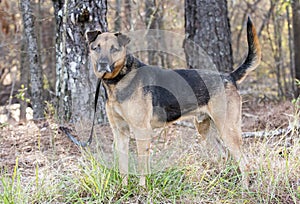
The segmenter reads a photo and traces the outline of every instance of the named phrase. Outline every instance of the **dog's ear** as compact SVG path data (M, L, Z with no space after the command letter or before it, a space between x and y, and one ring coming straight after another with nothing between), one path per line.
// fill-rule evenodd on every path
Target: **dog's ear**
M87 31L86 34L86 38L89 44L94 41L95 41L98 35L102 33L101 32L100 30L93 30L91 31Z
M115 32L115 36L118 38L118 42L120 46L125 46L130 42L130 38L127 36L119 32L117 32L116 34Z

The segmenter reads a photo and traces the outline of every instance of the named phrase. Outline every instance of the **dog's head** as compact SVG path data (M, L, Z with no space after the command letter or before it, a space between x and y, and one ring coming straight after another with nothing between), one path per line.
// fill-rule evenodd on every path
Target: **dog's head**
M89 47L89 55L93 69L95 74L98 78L111 79L117 76L122 68L124 67L126 60L126 50L125 46L130 42L130 39L125 35L121 33L107 33L109 32L102 33L98 30L93 31L89 31L85 34L88 41Z

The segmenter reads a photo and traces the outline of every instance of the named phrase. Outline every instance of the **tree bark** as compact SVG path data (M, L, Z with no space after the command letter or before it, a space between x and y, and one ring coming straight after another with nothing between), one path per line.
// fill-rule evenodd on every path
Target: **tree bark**
M199 58L199 53L203 52L197 47L200 46L204 52L206 52L219 71L231 71L233 68L233 63L231 43L231 34L227 8L227 1L221 0L185 0L185 28L186 36L183 47L184 46L188 67L193 68L209 67L209 65L202 64L207 60Z
M122 26L121 10L122 4L122 0L116 0L116 10L115 15L114 28L116 32L121 31L122 27L121 24Z
M145 22L147 30L147 34L148 56L148 63L152 65L160 66L165 67L170 67L169 57L168 54L161 51L156 48L160 47L166 47L165 43L165 36L163 31L162 33L163 27L163 23L162 18L164 14L164 7L163 2L158 2L154 0L146 0L145 3Z
M56 20L56 73L57 77L56 84L56 92L58 101L57 106L58 119L73 122L81 121L83 119L91 119L93 114L93 107L96 82L97 80L91 68L89 68L87 44L85 37L85 32L88 30L98 29L103 32L107 32L107 19L106 21L107 4L106 0L96 0L92 1L86 0L81 1L75 0L53 0ZM100 99L99 103L101 107L102 119L104 118L104 102Z
M293 26L294 44L294 58L295 74L295 78L298 80L300 80L300 39L300 20L299 22L300 16L300 0L293 0L292 3L293 23L292 21ZM295 92L295 96L296 98L299 97L300 93L300 86L299 83Z
M24 91L24 98L21 98L20 101L20 121L25 121L26 119L26 113L27 103L26 98L28 97L28 93L26 89L28 88L29 76L29 70L27 69L28 65L28 58L26 52L27 47L26 49L27 44L24 39L21 43L20 62L20 73L21 71L20 82L21 86L20 89L24 89L21 91Z
M128 31L132 31L133 29L132 13L131 0L124 0L124 6L125 22L125 27L126 27Z
M31 94L31 102L33 110L33 119L39 119L44 118L44 111L43 90L42 69L40 65L38 48L36 35L35 34L35 21L32 10L30 0L21 0L20 4L22 15L23 20L24 30L27 46L27 50L29 62L30 72Z
M283 97L285 95L284 88L282 82L282 80L283 82L281 73L282 71L282 44L281 31L279 19L274 15L276 14L272 14L272 19L274 23L273 29L274 37L274 43L270 42L273 44L272 47L273 55L275 63L276 71L276 77L278 89L278 95L279 97Z
M293 45L293 41L294 41L292 33L292 25L291 27L292 22L290 12L290 8L288 5L286 8L287 24L288 22L287 28L288 26L288 38L289 56L290 73L291 79L291 86L290 86L292 90L292 94L294 94L296 90L295 87L295 73L294 75L295 68L293 59L294 54Z
M158 32L159 28L159 21L158 17L159 8L157 5L155 0L146 0L145 3L145 20L146 28L147 30L151 29L151 35L147 35L148 53L148 64L155 65L160 65L158 64L157 64L159 60L158 51L155 50L155 47L158 47L154 44L158 42L154 39L158 37L155 32Z

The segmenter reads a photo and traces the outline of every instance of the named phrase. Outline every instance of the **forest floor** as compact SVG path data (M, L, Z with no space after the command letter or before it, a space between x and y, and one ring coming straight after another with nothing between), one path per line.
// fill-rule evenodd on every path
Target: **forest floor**
M58 129L58 125L53 119L42 121L37 123L32 121L18 123L14 121L13 124L2 125L0 135L0 169L9 171L13 170L16 162L16 158L18 157L20 168L26 170L34 169L35 165L43 166L47 166L47 161L55 154L65 161L65 163L71 162L73 157L75 158L81 155L79 149L63 134ZM253 104L243 107L243 124L242 128L243 132L250 132L282 129L287 128L292 121L293 113L293 107L292 102L285 102L262 104L254 106ZM179 125L170 125L168 132L173 133L174 129L181 134L186 134L186 129L189 129L188 134L192 131L197 132L188 127L182 127ZM105 136L112 137L111 129L106 125L98 128L97 131L102 133L106 131Z
M83 156L81 149L76 146L63 134L58 129L58 124L52 119L37 122L30 121L22 122L0 123L0 193L6 186L1 187L1 179L3 186L4 184L3 176L13 177L17 169L21 176L22 184L30 183L38 178L44 178L43 182L54 182L50 177L56 177L63 174L69 175L77 172ZM294 105L290 102L273 102L261 103L248 101L244 103L243 110L243 132L268 131L282 129L287 129L293 121L294 113ZM205 147L205 144L197 147L191 144L202 143L197 138L195 130L191 128L182 126L177 124L167 127L165 132L168 139L163 140L164 146L172 140L176 136L180 135L181 140L186 143L175 146L180 150L166 159L166 166L171 167L180 163L189 164L196 163L202 158L195 158L183 157L187 155L199 157L202 155L196 152L201 148ZM252 137L244 139L244 145L248 156L255 167L259 168L259 161L262 156L259 149L263 146L274 150L277 159L284 155L286 149L297 144L297 148L293 149L293 154L300 154L300 146L298 132L295 138L289 134L273 136L269 138L263 138ZM292 177L290 182L294 193L282 192L275 193L275 201L270 198L270 202L283 201L287 203L293 203L300 200L300 169L296 170L298 166L290 170ZM96 135L104 136L105 140L102 153L106 151L110 157L109 152L112 148L112 136L111 131L108 125L97 127ZM96 154L98 141L92 148L92 152ZM55 203L59 201L63 203L63 197L54 199ZM170 163L167 161L171 157L178 162ZM83 131L81 127L76 127L77 132ZM256 155L260 157L258 160L253 159ZM268 193L270 189L266 189L264 193ZM252 202L256 199L247 198ZM209 159L209 156L204 156L204 159ZM82 124L83 127L91 127ZM159 163L158 169L162 168ZM215 201L221 202L218 198ZM185 150L188 146L189 150ZM47 204L47 199L44 200ZM159 160L162 158L155 158ZM248 150L253 152L247 152ZM110 158L105 159L112 160Z

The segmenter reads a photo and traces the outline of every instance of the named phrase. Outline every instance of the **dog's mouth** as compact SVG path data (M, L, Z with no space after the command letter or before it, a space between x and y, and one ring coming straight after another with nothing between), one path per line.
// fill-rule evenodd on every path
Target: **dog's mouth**
M124 64L123 60L119 60L115 61L106 60L102 58L98 60L94 67L94 72L98 78L100 78L111 79L115 77L119 74L121 69L123 68Z

